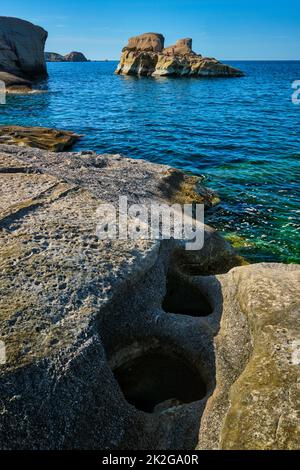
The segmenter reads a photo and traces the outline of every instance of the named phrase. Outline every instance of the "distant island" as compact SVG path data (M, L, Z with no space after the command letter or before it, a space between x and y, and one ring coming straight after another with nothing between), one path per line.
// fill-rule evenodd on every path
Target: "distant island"
M70 53L63 56L63 55L53 52L45 52L45 61L48 62L89 62L89 61L85 56L83 53L75 51L70 52Z
M233 67L224 64L213 58L204 57L200 54L196 54L192 49L192 38L187 38L178 40L175 45L164 48L165 39L162 34L154 33L147 33L130 38L127 46L123 49L120 61L115 74L146 76L203 77L240 77L244 75L242 71Z

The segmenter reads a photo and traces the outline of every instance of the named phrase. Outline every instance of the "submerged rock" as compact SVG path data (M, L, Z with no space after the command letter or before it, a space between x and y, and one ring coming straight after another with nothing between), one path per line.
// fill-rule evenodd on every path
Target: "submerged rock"
M40 127L8 126L0 126L0 144L7 144L22 147L32 147L59 152L72 147L78 140L80 136L70 131L52 129L48 128Z
M204 57L193 52L192 47L192 38L179 39L175 45L164 48L164 38L161 34L151 33L147 33L130 39L128 45L123 49L120 61L116 71L117 74L147 76L204 77L240 77L244 75L242 71L227 65L223 64L215 59Z
M0 384L1 406L0 420L2 449L178 449L211 448L295 448L299 443L299 418L297 412L299 397L299 266L259 265L239 267L225 274L238 261L229 245L211 228L205 226L205 245L201 251L187 253L179 243L172 241L99 239L94 235L100 218L97 212L100 203L118 204L119 195L127 195L129 203L184 201L185 195L181 188L185 176L169 167L125 158L118 155L98 155L92 152L54 154L43 150L0 145L0 271L1 347Z

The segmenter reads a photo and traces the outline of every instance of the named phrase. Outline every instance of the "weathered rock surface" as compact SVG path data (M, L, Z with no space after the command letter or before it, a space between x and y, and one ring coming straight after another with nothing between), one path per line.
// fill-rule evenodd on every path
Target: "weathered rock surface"
M190 449L200 447L247 447L249 423L253 423L260 439L249 441L255 446L274 438L274 428L264 424L277 422L276 441L290 448L295 446L298 430L296 409L299 389L298 308L299 268L276 265L259 265L236 268L224 275L238 260L229 246L213 229L206 227L204 248L198 252L187 252L175 241L127 240L99 240L95 235L98 219L96 211L101 202L117 204L119 195L127 195L129 203L191 201L195 196L195 181L172 168L112 155L97 155L91 152L57 154L40 150L0 145L0 322L0 338L6 346L6 363L0 366L0 444L2 449ZM268 405L263 419L254 418L254 410L260 411L259 402ZM242 380L239 392L237 379ZM285 411L278 420L280 409Z
M0 16L0 71L6 72L23 78L34 79L38 79L47 76L47 72L44 57L44 47L47 36L47 32L39 26L36 26L27 21L15 18Z
M88 60L83 53L74 51L64 56L64 61L69 62L87 62Z
M5 144L23 147L27 146L47 150L58 152L69 149L77 142L80 136L70 131L53 129L41 127L8 126L0 126L0 144Z
M178 40L175 45L164 48L164 36L154 33L147 33L130 39L128 45L123 49L120 61L116 71L117 74L145 76L154 76L197 77L240 77L244 75L240 70L221 63L215 59L204 57L193 52L192 47L192 39L188 38Z
M299 449L300 437L300 418L299 414L300 390L300 266L263 264L234 269L221 280L223 296L223 313L220 332L216 338L216 387L212 396L208 401L201 423L198 449L250 450L268 450Z
M53 52L45 52L45 61L48 62L61 62L65 61L64 56L60 54Z
M194 447L197 441L195 430L204 406L201 369L209 382L213 381L211 364L208 356L209 340L204 351L198 328L190 332L194 320L165 314L160 305L165 291L165 275L172 244L144 240L138 241L99 240L94 236L97 220L96 210L101 202L117 202L120 193L127 195L130 203L150 200L169 201L184 199L185 176L170 168L116 156L102 156L91 153L56 154L38 150L2 145L0 149L1 208L0 223L0 281L1 339L6 345L7 363L0 366L0 386L1 404L0 423L2 448L144 448ZM157 413L146 413L129 404L124 397L114 375L130 360L138 360L148 353L155 366L151 373L158 374L161 360L156 367L155 357L163 357L170 375L171 392L150 376L149 397L145 400L150 410L156 408ZM181 374L186 377L185 363L196 372L194 392L200 401L184 406L192 398L182 390L176 392L176 378L179 372L174 366L174 361L181 364ZM133 393L143 393L144 378L141 378L141 389ZM189 373L187 378L193 382L193 374Z

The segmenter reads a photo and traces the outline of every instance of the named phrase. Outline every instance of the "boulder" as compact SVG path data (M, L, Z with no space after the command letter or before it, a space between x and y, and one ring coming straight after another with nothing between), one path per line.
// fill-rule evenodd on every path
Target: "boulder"
M84 55L84 54L80 52L76 52L74 51L64 56L64 61L69 62L87 62L88 60Z
M45 52L45 61L48 62L64 62L65 60L64 56L63 56L60 54L52 52Z
M47 33L43 28L34 25L29 22L16 18L6 17L0 16L0 71L6 72L23 78L34 79L39 79L47 76L46 66L44 56L44 47L47 37Z
M80 136L70 131L52 129L48 128L40 127L8 126L0 126L0 144L5 144L23 147L27 146L37 148L53 151L62 151L71 148L78 140Z
M164 47L164 42L165 40L163 34L153 33L146 33L129 39L128 44L125 48L126 49L139 51L156 52L161 52Z
M191 38L187 38L185 39L181 39L177 41L175 45L171 46L168 47L163 50L164 54L172 54L170 55L176 54L180 54L184 55L185 54L189 54L193 53L192 48L192 40Z
M130 39L128 45L123 49L120 61L115 74L160 77L158 76L189 77L240 77L244 75L241 71L233 67L221 63L215 59L203 57L193 52L192 47L192 39L188 38L178 40L174 46L163 48L164 39L162 35L152 33L149 33Z

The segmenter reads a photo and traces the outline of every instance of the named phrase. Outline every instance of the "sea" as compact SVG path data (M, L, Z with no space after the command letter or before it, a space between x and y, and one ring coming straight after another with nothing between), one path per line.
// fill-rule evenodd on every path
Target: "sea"
M201 177L204 184L217 192L221 203L206 213L206 222L219 230L249 262L273 262L300 263L300 107L297 103L297 91L291 87L295 81L300 79L300 61L224 61L246 72L242 78L141 78L115 75L116 61L79 63L48 63L49 79L40 85L48 91L42 94L8 96L6 105L0 107L0 124L43 126L67 129L83 135L73 150L93 150L100 153L121 154L125 156L169 165Z

